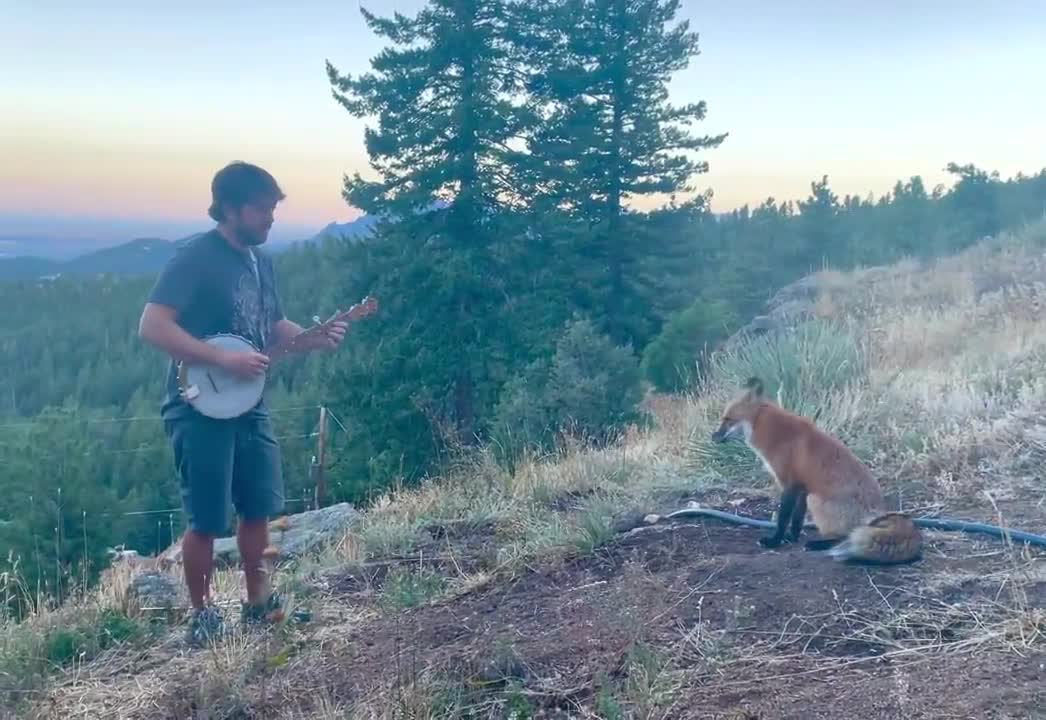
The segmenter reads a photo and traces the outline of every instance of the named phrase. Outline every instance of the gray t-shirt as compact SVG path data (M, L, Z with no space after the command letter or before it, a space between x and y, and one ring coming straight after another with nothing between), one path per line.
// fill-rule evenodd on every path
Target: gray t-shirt
M260 350L268 345L273 325L284 317L282 305L276 285L272 259L266 254L253 247L254 256L235 250L216 229L191 239L179 249L160 274L148 298L149 302L175 307L179 325L190 334L201 339L214 334L229 333L244 337ZM177 383L177 365L173 360L168 367L165 398L161 412L165 418L182 414L188 407L179 394ZM255 410L262 413L266 412L263 399Z

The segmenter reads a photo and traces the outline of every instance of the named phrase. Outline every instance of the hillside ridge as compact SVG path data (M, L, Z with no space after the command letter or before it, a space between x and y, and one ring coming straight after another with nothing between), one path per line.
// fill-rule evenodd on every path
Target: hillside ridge
M636 717L837 718L860 706L863 717L1026 717L1046 700L1046 575L1042 552L987 538L928 531L924 561L906 568L856 569L789 545L770 552L757 545L758 530L698 518L650 525L642 519L692 502L754 517L770 518L775 492L757 460L740 446L719 447L706 440L724 403L748 373L762 376L772 394L844 439L874 469L895 508L1036 530L1046 525L1038 468L1046 410L1046 334L1036 309L1046 300L1046 222L934 261L813 275L794 285L809 307L788 331L750 337L715 355L700 393L646 399L656 423L602 449L567 441L556 455L532 457L509 472L485 449L457 461L441 479L380 497L323 549L276 568L276 584L312 617L264 635L236 632L217 654L185 648L180 625L150 635L128 630L122 643L99 648L34 696L39 717L184 717L204 709L213 717L327 718L351 712L361 717L510 717ZM58 628L95 627L115 607L138 629L143 621L126 591L139 569L118 566L89 600L31 620L23 631L49 649ZM216 585L222 607L235 607L240 583L237 571L222 571Z
M173 240L156 237L143 237L110 246L94 249L67 259L55 259L22 254L10 256L0 255L0 281L25 280L50 280L60 276L84 276L108 274L131 277L158 272L173 254L176 248L200 234L192 234ZM365 215L345 223L331 222L312 236L301 240L266 244L267 249L275 253L283 252L303 244L316 243L329 239L363 240L368 236L377 222L376 218Z

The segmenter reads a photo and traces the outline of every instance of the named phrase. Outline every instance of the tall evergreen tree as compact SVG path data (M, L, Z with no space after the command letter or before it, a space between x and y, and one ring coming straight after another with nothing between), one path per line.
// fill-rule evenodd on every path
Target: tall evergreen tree
M336 99L355 117L376 117L377 125L366 129L365 144L377 179L369 181L358 174L346 179L344 196L351 205L394 221L382 225L372 243L373 291L383 301L383 320L362 332L381 332L382 356L387 364L386 381L400 386L385 390L400 403L397 411L415 420L385 425L392 408L375 408L372 423L397 435L395 427L419 427L419 412L452 435L451 440L468 445L476 440L484 407L490 407L500 381L502 359L511 353L513 323L506 318L512 287L509 264L517 238L503 214L519 200L513 173L520 154L511 148L525 117L513 98L522 88L513 34L513 17L507 0L433 0L414 17L381 18L361 9L369 28L393 44L372 61L372 71L355 78L340 74L328 61L327 68ZM342 377L346 401L358 399ZM406 448L417 436L399 438Z
M358 173L346 180L345 197L350 204L371 214L402 216L431 207L435 203L449 203L455 221L473 229L481 224L483 212L511 199L515 188L509 168L518 154L508 146L519 131L520 110L511 100L522 88L513 35L513 16L507 0L433 0L412 19L397 13L393 19L380 18L364 8L360 11L371 30L400 48L387 47L372 62L372 71L355 78L340 73L328 60L327 71L337 101L356 117L377 116L378 126L365 129L366 149L379 180L366 180Z
M685 20L671 27L679 8L678 0L557 0L533 5L531 56L530 88L545 121L529 140L533 158L529 185L539 194L540 202L564 211L587 228L587 240L581 260L598 275L578 278L591 284L606 329L617 343L636 342L639 331L630 315L649 304L674 272L687 268L676 263L678 252L667 250L659 281L651 284L649 268L638 268L638 258L659 253L675 239L648 233L624 207L629 199L642 196L689 193L691 176L707 171L707 164L685 154L717 147L727 135L695 136L686 127L706 117L705 101L675 107L667 101L667 84L698 52L698 38Z

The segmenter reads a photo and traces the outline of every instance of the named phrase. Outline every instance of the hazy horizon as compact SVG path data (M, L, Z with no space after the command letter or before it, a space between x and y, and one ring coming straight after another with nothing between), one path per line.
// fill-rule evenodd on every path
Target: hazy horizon
M323 62L328 59L343 72L364 73L383 43L365 27L356 3L315 2L297 7L274 3L253 4L247 14L238 7L192 2L151 10L119 0L100 7L68 3L13 3L0 30L0 65L9 69L0 108L0 234L123 239L155 235L171 238L210 227L206 212L212 173L230 160L246 159L271 169L289 196L278 212L273 240L305 238L332 221L347 222L358 214L341 199L342 175L368 171L363 145L364 122L355 120L331 98ZM882 195L897 181L921 174L929 187L947 181L947 162L972 163L1007 176L1046 168L1046 146L1037 138L1046 98L1033 90L1046 57L1046 5L1014 0L993 5L929 0L914 7L891 0L870 6L804 0L785 7L745 1L713 6L684 1L681 15L700 33L702 53L671 82L672 102L708 101L708 119L695 128L698 133L731 133L721 148L700 155L712 168L693 183L714 192L712 209L720 212L767 199L799 199L808 195L810 182L826 174L837 194ZM417 11L423 0L362 3L382 14Z
M25 215L8 214L0 215L0 254L3 249L3 240L10 237L100 240L114 239L116 243L143 238L156 238L175 240L212 228L215 222L201 212L200 218L157 218L69 216ZM277 221L270 232L270 239L277 243L303 239L313 235L327 225L295 224Z

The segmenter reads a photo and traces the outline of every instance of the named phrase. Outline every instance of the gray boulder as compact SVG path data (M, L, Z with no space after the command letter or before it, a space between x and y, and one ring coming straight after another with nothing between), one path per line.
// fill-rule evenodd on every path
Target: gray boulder
M127 593L127 598L131 606L141 612L148 612L169 610L178 606L180 601L181 587L176 578L170 574L155 570L147 570L136 573L132 576Z
M270 544L278 549L280 560L296 558L320 548L326 544L337 542L345 532L355 524L361 515L350 503L340 503L323 508L286 516L281 520L270 523ZM215 539L214 554L218 566L233 566L241 562L235 536ZM180 542L163 553L164 557L175 563L181 563ZM285 521L287 525L286 529L280 529Z
M758 315L725 341L722 346L723 350L735 349L740 345L756 337L785 333L799 323L812 318L815 314L814 310L820 288L818 275L811 275L802 278L778 290L767 302L765 314Z
M270 527L270 543L279 550L279 559L284 560L299 557L314 550L319 550L324 544L336 542L359 518L359 512L349 503L341 503L324 508L286 516L289 526L286 530ZM240 557L235 537L216 539L214 550L216 560L219 564L234 565L240 562Z

